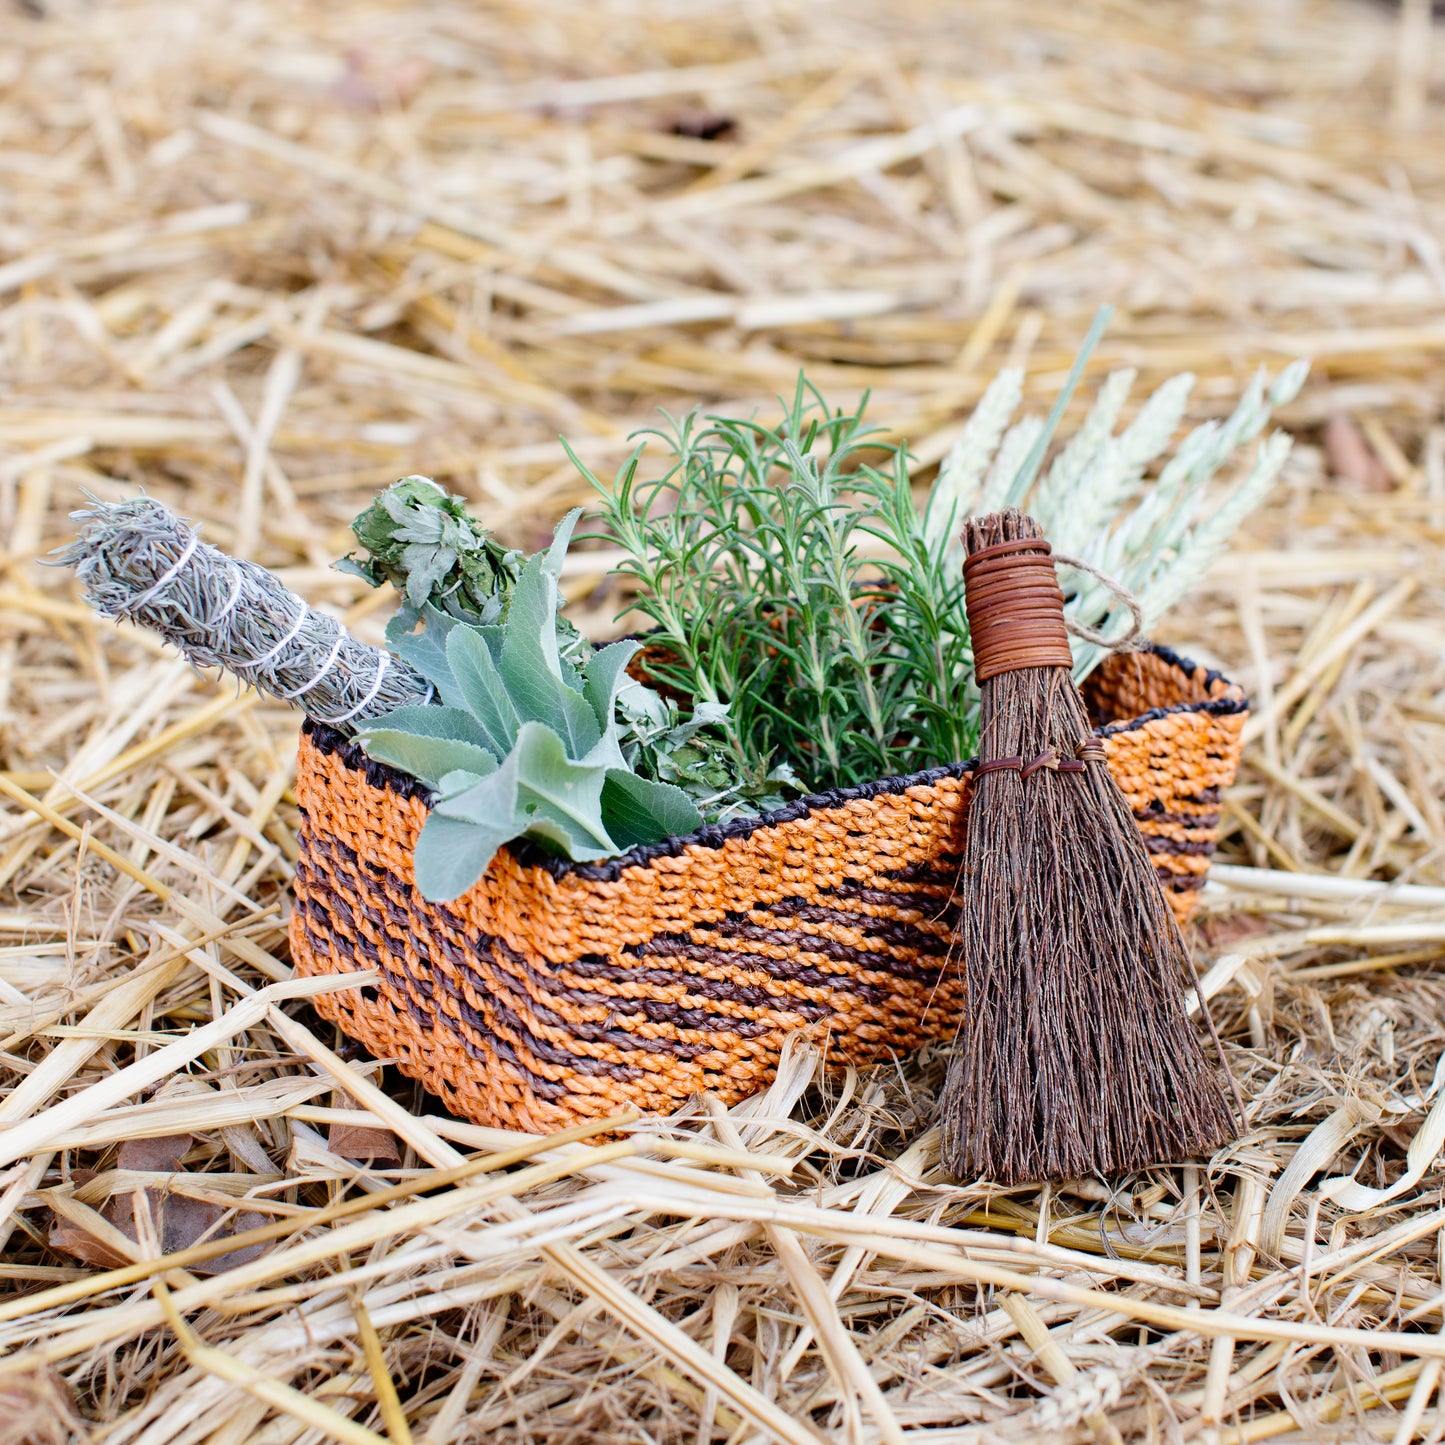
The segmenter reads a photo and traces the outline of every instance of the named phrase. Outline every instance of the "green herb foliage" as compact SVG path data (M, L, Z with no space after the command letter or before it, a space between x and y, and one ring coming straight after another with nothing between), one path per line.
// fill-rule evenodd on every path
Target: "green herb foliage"
M433 788L437 795L415 850L415 878L424 898L440 901L454 898L480 879L500 846L523 837L572 860L599 859L701 827L703 815L682 787L638 775L626 753L620 712L669 718L662 703L628 676L626 668L640 644L623 641L567 659L557 641L558 578L563 554L579 513L573 512L560 526L551 550L528 558L504 600L498 623L473 626L429 603L401 612L387 631L390 648L434 683L442 705L400 708L359 728L357 737L370 756L408 772ZM643 746L632 737L634 759Z
M641 686L625 689L618 700L621 748L630 766L641 776L676 785L686 793L710 824L781 808L790 797L805 790L789 765L762 759L752 764L740 759L728 740L729 708L723 703L699 702L685 719L675 702Z
M520 551L504 547L468 516L463 498L450 494L425 476L410 476L395 482L351 522L351 528L365 554L360 558L350 553L336 564L341 571L361 577L374 587L389 581L415 611L430 603L453 616L489 625L499 621L506 594L519 578L525 558Z
M620 569L640 587L634 604L657 628L650 640L669 656L652 666L658 680L709 705L730 704L729 736L742 766L755 769L787 764L813 786L847 785L969 756L975 743L967 700L956 682L969 662L960 576L947 574L914 503L903 449L882 442L863 425L862 411L832 410L802 377L781 423L772 428L750 420L687 417L649 435L662 439L674 453L673 465L655 481L640 477L641 445L608 487L572 458L599 491L607 533L628 555Z
M661 478L642 479L643 443L607 486L572 458L601 494L607 538L628 554L620 569L639 585L633 606L651 620L671 659L652 668L658 679L709 702L731 702L730 741L742 765L791 765L813 786L847 784L965 758L975 751L979 703L963 601L959 533L964 517L1018 504L1033 513L1062 552L1081 557L1135 591L1148 626L1183 595L1273 486L1291 446L1283 432L1265 438L1240 481L1219 486L1213 478L1300 389L1305 367L1292 365L1267 388L1262 375L1251 384L1231 417L1190 431L1152 479L1146 469L1165 454L1181 420L1192 376L1167 381L1121 433L1114 430L1134 373L1111 373L1077 433L1040 472L1057 423L1108 316L1099 315L1050 417L1008 423L1022 396L1022 373L1007 370L987 389L921 508L911 494L902 448L883 445L862 426L862 411L832 411L802 376L780 424L690 416L651 433L673 453ZM1129 620L1114 591L1066 566L1067 617L1115 636ZM1106 652L1097 642L1074 639L1075 675L1082 679Z

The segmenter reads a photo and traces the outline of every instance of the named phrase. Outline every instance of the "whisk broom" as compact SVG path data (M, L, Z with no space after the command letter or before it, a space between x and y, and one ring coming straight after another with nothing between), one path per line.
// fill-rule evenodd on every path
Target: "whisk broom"
M966 600L982 702L981 761L975 776L964 864L965 904L960 933L967 988L966 1019L941 1100L943 1160L957 1178L985 1176L1005 1183L1114 1174L1211 1152L1233 1132L1230 1111L1183 1008L1181 993L1189 965L1185 946L1125 799L1110 776L1073 677L1061 594L1048 544L1032 518L1013 510L968 521L964 531Z

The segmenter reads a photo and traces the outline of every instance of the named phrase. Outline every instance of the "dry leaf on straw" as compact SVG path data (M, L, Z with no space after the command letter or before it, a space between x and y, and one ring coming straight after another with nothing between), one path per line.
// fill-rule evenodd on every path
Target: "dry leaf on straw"
M1340 412L1329 419L1325 429L1324 439L1327 462L1331 473L1367 492L1383 492L1391 489L1391 481L1387 470L1352 419Z
M328 1127L327 1146L331 1152L343 1158L371 1163L374 1167L395 1168L402 1162L397 1137L388 1130L342 1123L334 1123Z
M138 1196L148 1216L147 1233L155 1236L163 1253L173 1253L205 1240L244 1232L267 1223L267 1218L254 1210L234 1209L206 1200L192 1198L170 1186L191 1143L190 1134L125 1141L118 1151L114 1176L118 1185L136 1175L157 1174L157 1186L138 1189L129 1184L120 1186L99 1210L99 1218L133 1242L142 1238L135 1215ZM104 1239L85 1227L86 1213L79 1211L68 1217L56 1213L49 1236L51 1247L97 1267L111 1268L131 1262L114 1247L118 1241ZM257 1243L192 1265L195 1273L216 1274L259 1257L269 1246ZM80 1189L104 1187L108 1176L77 1170L71 1178ZM185 1176L191 1185L205 1188L205 1175Z

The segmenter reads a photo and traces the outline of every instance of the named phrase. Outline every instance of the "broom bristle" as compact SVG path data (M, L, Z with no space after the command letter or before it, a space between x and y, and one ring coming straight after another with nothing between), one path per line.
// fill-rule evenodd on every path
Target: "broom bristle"
M948 1074L942 1105L943 1160L955 1177L990 1177L1004 1183L1115 1174L1210 1153L1232 1135L1232 1119L1214 1071L1205 1058L1181 999L1189 977L1185 946L1130 811L1095 744L1083 769L984 767L975 779L967 835L961 944L967 987L966 1024ZM1074 761L1092 726L1067 666L1033 666L998 672L982 681L982 759L1056 759ZM964 540L970 556L1003 543L1039 539L1038 549L1006 549L1010 555L1048 555L1036 522L1016 511L968 522ZM1039 646L1028 630L1040 607L1035 594L1032 615L989 618L1013 650ZM997 556L987 564L995 583L1011 563ZM1060 594L1057 628L1065 653ZM980 599L988 584L969 581Z

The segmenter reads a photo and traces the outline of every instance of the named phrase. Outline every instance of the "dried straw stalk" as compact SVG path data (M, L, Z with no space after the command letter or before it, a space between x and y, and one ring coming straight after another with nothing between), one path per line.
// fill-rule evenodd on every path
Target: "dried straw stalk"
M1439 317L1445 162L1434 84L1443 32L1374 0L1067 3L933 0L674 4L242 0L45 0L4 10L0 249L0 1125L46 1120L0 1180L5 1283L0 1438L114 1445L274 1445L381 1434L428 1444L747 1441L770 1406L797 1438L873 1441L882 1432L843 1353L823 1346L775 1235L792 1233L901 1430L927 1443L1097 1440L1093 1408L1127 1441L1417 1440L1439 1432L1441 1269L1441 1167L1407 1161L1439 1124L1445 835L1445 331ZM1063 432L1113 367L1138 367L1137 396L1185 366L1199 373L1190 422L1227 410L1253 364L1311 357L1311 384L1280 420L1301 438L1274 505L1165 627L1163 639L1242 678L1259 703L1241 784L1223 804L1230 878L1210 887L1193 951L1251 1114L1248 1137L1200 1166L1037 1190L951 1185L929 1127L946 1061L929 1055L849 1080L795 1058L768 1098L730 1117L749 1154L730 1153L706 1112L641 1131L637 1154L601 1162L585 1144L513 1139L463 1125L339 1044L297 998L235 1012L288 973L283 912L298 813L289 792L296 711L198 674L147 633L102 622L40 556L69 538L83 488L111 502L145 489L375 643L380 595L330 570L350 518L388 480L419 470L468 495L510 543L536 548L583 491L555 444L564 430L591 466L612 467L659 405L770 409L802 364L840 405L871 386L876 418L909 438L925 481L999 366L1026 365L1026 405L1046 405L1099 303L1118 309ZM87 1220L135 1192L120 1147L190 1133L172 1182L268 1220L266 1274L166 1284L189 1337L168 1316L150 1248L125 1276L49 1248L58 1207ZM609 559L578 551L567 575L577 621L600 634L622 600L597 587ZM217 1019L236 1031L130 1095L131 1067ZM1390 1197L1348 1201L1320 1186L1350 1175ZM392 1156L353 1155L361 1129L390 1131ZM528 1216L504 1217L491 1180Z

